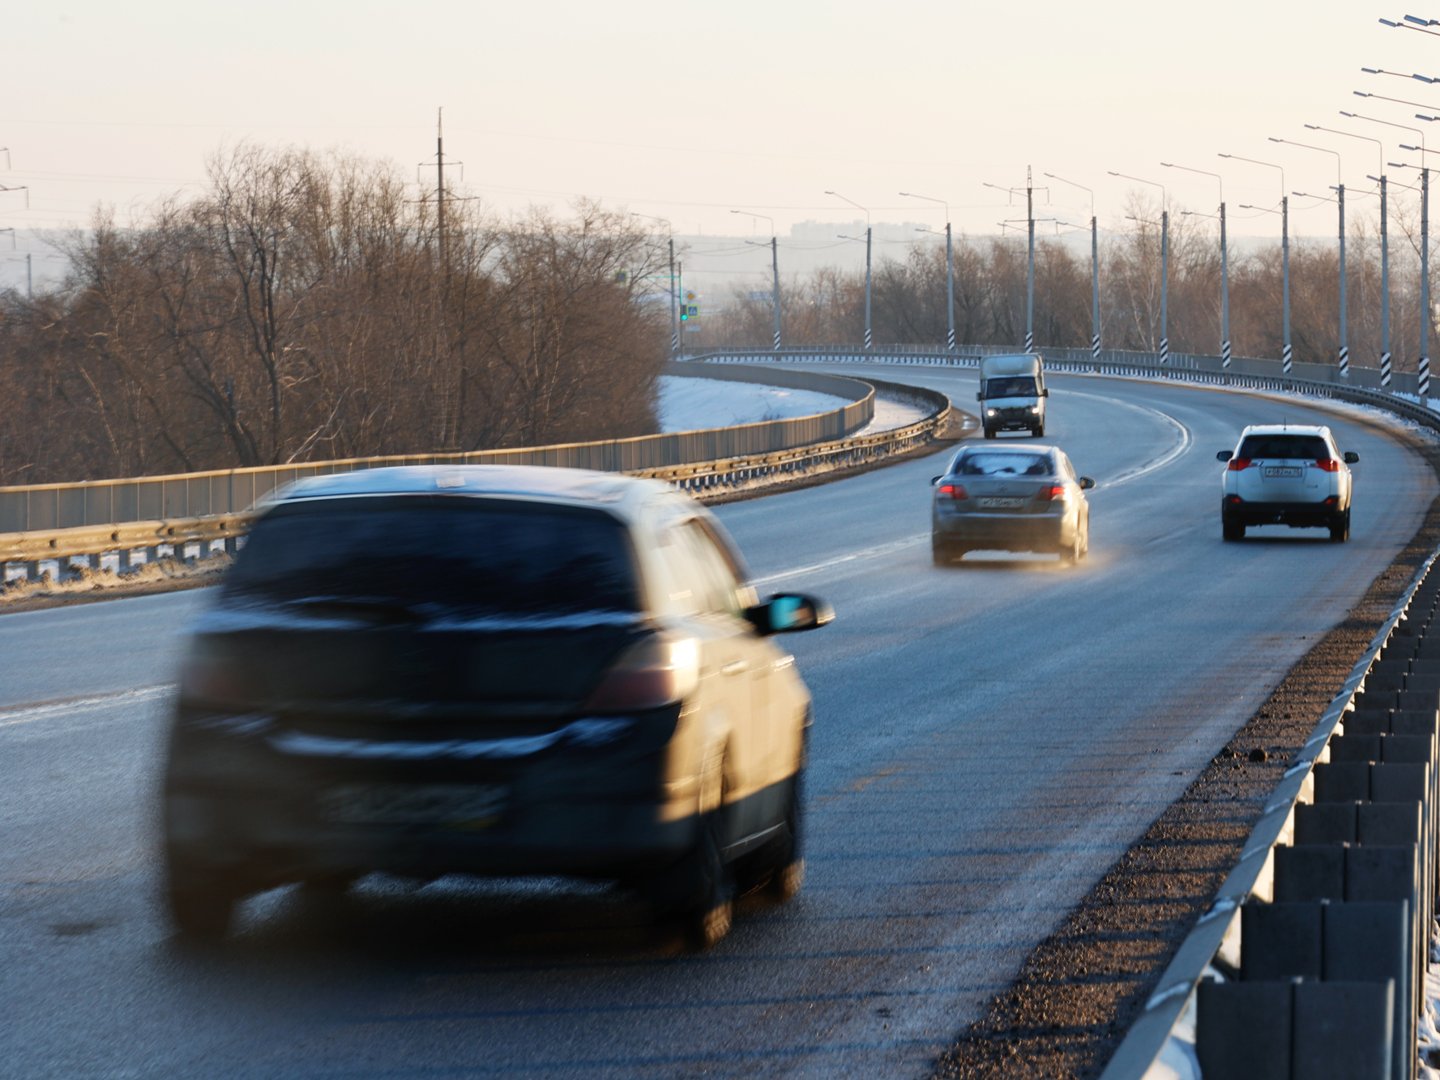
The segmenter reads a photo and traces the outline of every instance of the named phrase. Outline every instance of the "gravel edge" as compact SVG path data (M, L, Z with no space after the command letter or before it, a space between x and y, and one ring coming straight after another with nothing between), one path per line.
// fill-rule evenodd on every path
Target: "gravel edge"
M1270 794L1421 566L1440 545L1440 502L1438 498L1397 560L1378 575L1348 615L1292 667L1262 706L1233 736L1177 801L1172 803L1053 932L1028 955L1012 985L991 999L983 1013L935 1063L932 1077L951 1080L1096 1077L1103 1071L1173 956L1236 862ZM1425 458L1440 479L1440 445L1387 427Z

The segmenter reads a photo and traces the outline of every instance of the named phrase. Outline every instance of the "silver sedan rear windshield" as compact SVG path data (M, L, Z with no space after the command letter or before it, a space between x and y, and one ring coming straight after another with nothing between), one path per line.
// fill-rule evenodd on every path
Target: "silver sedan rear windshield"
M586 509L498 500L400 496L303 502L276 508L259 521L226 578L225 596L233 599L291 601L316 599L392 603L405 610L472 614L549 615L602 611L634 612L640 609L635 563L626 528L607 513Z
M1022 475L1043 476L1052 474L1055 468L1048 455L1025 452L1003 451L969 452L959 457L955 463L954 472L961 475Z

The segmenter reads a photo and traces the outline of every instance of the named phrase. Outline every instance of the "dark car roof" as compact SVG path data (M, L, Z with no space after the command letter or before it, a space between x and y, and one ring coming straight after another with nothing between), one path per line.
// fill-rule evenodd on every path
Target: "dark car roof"
M426 465L385 467L306 478L280 489L263 502L260 508L315 499L409 495L426 495L515 498L570 505L600 506L628 518L639 503L661 493L677 494L668 485L654 480L572 468L513 465Z

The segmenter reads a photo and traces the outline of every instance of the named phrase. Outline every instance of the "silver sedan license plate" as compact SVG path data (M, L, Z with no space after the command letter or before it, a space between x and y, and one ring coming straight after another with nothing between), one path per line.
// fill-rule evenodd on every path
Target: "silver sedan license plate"
M339 824L364 825L426 825L476 829L488 827L497 821L504 807L506 791L502 785L430 785L358 784L331 788L321 794L319 801L320 811L327 821Z
M1025 501L1021 498L1013 497L990 497L981 497L976 500L981 508L990 509L1011 509L1021 507Z
M1269 478L1299 478L1302 474L1302 469L1298 467L1288 466L1273 466L1264 468L1263 473L1264 477Z

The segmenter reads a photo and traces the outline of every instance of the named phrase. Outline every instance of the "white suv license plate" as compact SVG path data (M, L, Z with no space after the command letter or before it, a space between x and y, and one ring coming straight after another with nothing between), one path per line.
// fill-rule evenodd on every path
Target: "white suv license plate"
M319 799L320 812L326 820L338 824L363 825L428 825L475 829L488 827L498 820L504 807L507 791L502 785L415 785L375 784L339 786L322 792Z
M1303 471L1300 467L1284 466L1271 466L1263 468L1263 476L1266 478L1297 478L1301 476Z
M1018 508L1024 505L1024 499L1013 497L978 497L977 502L980 507L986 509L1009 509Z

